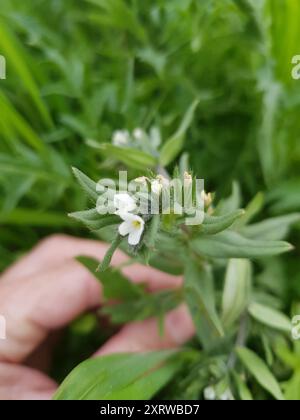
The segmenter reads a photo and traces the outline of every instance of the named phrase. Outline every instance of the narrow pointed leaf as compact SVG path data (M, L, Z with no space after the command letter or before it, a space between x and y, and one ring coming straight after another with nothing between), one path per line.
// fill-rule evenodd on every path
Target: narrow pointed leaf
M202 234L211 235L213 235L221 232L227 229L233 225L235 221L242 217L245 213L244 210L238 210L226 215L221 217L217 217L206 215L205 216L203 224L202 224L200 229Z
M300 222L300 213L294 213L285 216L277 217L269 219L259 223L244 227L241 231L246 237L255 239L274 240L282 240L288 235L289 231L293 225Z
M284 400L284 397L277 381L270 370L262 359L261 359L252 351L246 348L237 348L236 352L240 360L250 373L254 376L258 383L274 397L278 400Z
M185 281L184 285L185 291L185 297L195 324L198 337L203 346L207 349L212 348L216 342L223 336L223 330L215 306L215 301L212 275L209 269L204 268L202 269L190 260L186 265L185 274Z
M181 123L179 128L173 136L169 138L163 146L160 152L160 163L162 166L166 166L170 164L177 156L181 151L183 147L186 133L193 120L195 111L200 101L195 100L189 108L186 113Z
M96 189L97 185L96 183L83 173L79 170L76 168L72 168L75 176L80 185L89 198L90 198L95 204L99 196Z
M277 255L290 251L294 248L288 243L279 241L266 241L252 240L244 237L239 233L231 231L226 231L216 235L207 237L201 237L194 239L191 243L192 249L196 252L205 257L218 258L259 258Z
M68 216L76 220L81 222L90 229L96 231L94 230L99 230L107 226L115 225L119 223L120 223L120 218L118 216L114 215L100 215L96 209L93 209L89 210L71 213Z
M157 164L157 159L151 155L145 152L131 148L120 147L113 145L109 143L98 143L90 141L89 140L88 144L93 147L97 148L103 155L120 161L125 164L134 169L146 171L144 170L154 168Z
M184 358L181 353L176 354L174 351L163 351L143 354L116 354L94 358L84 362L75 368L62 384L54 396L54 400L107 400L132 399L134 394L136 399L149 399L155 395L174 375L182 366Z
M230 326L240 317L245 310L249 301L251 285L251 264L249 260L243 259L231 259L228 263L222 302L222 321L225 326Z
M261 323L274 329L282 331L287 333L291 333L292 325L290 319L284 314L279 311L261 304L253 302L249 306L248 310L251 316L256 320Z

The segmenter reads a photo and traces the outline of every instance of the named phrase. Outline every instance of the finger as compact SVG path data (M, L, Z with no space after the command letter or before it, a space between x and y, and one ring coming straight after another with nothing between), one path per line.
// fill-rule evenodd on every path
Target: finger
M63 235L56 235L48 238L40 243L31 253L24 257L7 271L4 274L1 281L14 281L18 282L25 277L29 277L40 272L44 272L62 263L78 256L89 256L101 261L107 250L107 244L96 241L75 238ZM158 290L166 288L179 287L182 283L182 279L139 264L133 264L122 269L125 275L134 281L147 283L149 290ZM120 251L116 251L112 263L115 267L128 261L128 257Z
M0 400L50 400L55 392L57 387L56 383L42 373L26 367L22 366L0 363Z
M186 307L183 305L172 311L166 316L164 324L164 334L160 335L158 323L156 319L152 319L141 322L135 322L125 326L121 331L108 341L104 345L96 354L96 356L113 353L128 352L142 352L153 351L162 349L175 348L183 344L194 336L195 332L193 323L189 313Z
M101 287L99 283L85 268L75 261L69 261L44 274L34 276L19 283L17 288L14 282L0 283L0 312L6 319L7 340L0 340L0 360L14 362L23 361L46 337L50 331L63 327L82 313L99 305L101 297Z
M45 271L77 256L88 253L92 256L98 255L95 258L101 259L105 253L108 246L101 242L75 238L70 236L57 234L48 237L43 240L32 249L30 253L26 255L8 269L3 275L3 280L14 280L34 275L41 271Z

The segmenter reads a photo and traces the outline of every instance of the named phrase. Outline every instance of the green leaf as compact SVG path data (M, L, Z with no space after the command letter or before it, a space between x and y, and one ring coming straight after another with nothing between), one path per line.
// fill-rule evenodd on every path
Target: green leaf
M206 349L212 348L218 339L219 340L224 335L222 326L215 308L215 302L212 272L207 268L200 268L192 261L188 261L185 270L185 280L184 284L185 298L188 305L196 327L198 337L200 341Z
M92 258L81 256L76 259L82 264L100 281L103 286L103 292L104 298L108 300L113 299L132 300L137 299L146 294L144 290L144 286L136 284L129 280L118 270L114 268L108 268L105 272L101 272L97 271L100 262Z
M158 252L153 255L151 255L151 260L150 258L149 264L153 267L159 270L176 276L181 275L183 274L184 270L184 266L183 262L178 260L174 254L166 253L160 253Z
M157 215L153 215L153 216L150 222L150 225L147 231L144 238L144 242L146 246L145 253L145 260L148 265L151 254L155 251L155 245L158 238L159 227L160 227L161 216L159 214Z
M300 371L298 370L297 370L289 381L284 384L284 393L286 400L291 401L299 401L300 399Z
M249 305L248 311L250 315L256 320L261 323L274 329L288 333L291 333L292 325L290 319L284 314L279 311L260 304L254 302Z
M43 120L49 128L53 126L52 121L47 108L41 98L40 93L35 81L32 76L32 72L27 62L22 46L6 24L4 19L0 18L0 47L11 67L18 75L28 93L32 99Z
M262 241L247 239L240 234L232 231L226 231L216 235L207 237L200 237L191 241L191 246L193 250L203 256L213 258L261 258L280 254L291 251L294 248L289 244L285 242L275 241Z
M246 348L237 348L236 352L240 360L250 373L254 376L258 383L274 397L278 400L284 400L284 397L277 381L263 360L258 357L254 352Z
M96 358L88 360L77 366L65 380L59 388L54 397L54 400L107 400L130 399L150 399L164 386L168 383L175 374L182 366L184 359L184 353L177 354L173 351L163 351L143 354L115 354Z
M159 321L163 321L163 317L170 311L176 308L182 301L182 295L181 290L172 290L170 291L163 291L151 294L147 293L140 294L140 296L136 298L128 299L123 303L104 306L101 311L110 317L110 321L114 324L126 324L135 321L142 321L151 318L159 318ZM163 322L161 327L164 327Z
M78 212L70 213L68 216L81 222L91 230L99 230L107 226L115 225L120 223L120 217L115 215L100 215L96 209L92 209Z
M17 208L9 212L0 212L0 223L3 225L36 226L47 227L63 227L72 226L73 224L72 220L68 219L65 214L54 212L21 208Z
M293 224L300 222L300 213L295 213L284 216L272 218L259 223L244 227L241 231L246 237L256 239L260 238L266 240L281 240L285 238L288 234L290 229Z
M240 375L235 372L232 372L239 395L241 400L246 401L252 401L253 399L253 397L249 389L246 384L240 376Z
M136 149L130 148L120 147L113 145L109 143L98 143L93 141L89 141L88 145L98 149L103 155L108 157L113 158L127 165L131 168L139 170L143 170L144 172L148 169L155 168L158 162L156 158L149 154L145 152Z
M74 174L77 180L84 191L91 200L92 200L95 204L99 196L97 192L97 184L87 176L79 170L76 168L72 168Z
M234 323L242 314L245 310L249 301L250 295L252 270L250 261L245 259L231 259L228 263L222 302L222 321L224 325L228 327Z
M203 224L200 227L200 232L203 234L209 235L213 235L221 232L227 229L234 224L234 222L240 218L245 214L245 210L237 210L227 215L218 217L206 215L205 216Z
M1 122L3 126L4 125L8 124L27 144L37 151L44 157L47 150L47 147L36 133L32 127L24 118L13 106L10 102L4 95L0 93L0 106L3 119ZM17 135L9 137L10 144L14 144L17 140Z
M153 215L153 216L151 220L149 229L145 237L144 241L146 244L150 249L154 249L156 240L157 240L157 235L159 230L161 217L158 213L158 215Z
M91 14L91 19L103 27L108 26L110 31L110 28L117 28L119 33L120 30L127 30L133 37L142 42L145 42L147 39L147 35L144 27L138 19L132 8L123 1L117 0L111 0L108 2L105 0L86 0L102 9L101 10L100 14L95 11Z
M103 287L103 294L106 300L121 300L122 303L104 306L101 312L109 316L112 323L117 325L139 320L144 320L153 317L162 317L171 310L176 308L182 301L182 294L180 289L149 294L146 290L144 284L136 284L130 281L118 270L114 268L107 268L105 272L96 271L99 264L97 260L87 257L78 257L77 260L87 268L101 283Z
M193 120L195 111L200 101L195 100L191 105L184 116L182 121L176 133L171 136L164 144L160 152L160 164L163 166L168 166L177 156L181 151L183 147L186 133L191 124Z

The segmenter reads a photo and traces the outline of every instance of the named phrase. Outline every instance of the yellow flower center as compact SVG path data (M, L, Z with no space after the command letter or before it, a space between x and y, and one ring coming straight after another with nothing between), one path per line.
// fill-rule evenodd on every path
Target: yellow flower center
M141 226L141 222L137 220L136 220L132 222L132 224L135 229L139 229Z

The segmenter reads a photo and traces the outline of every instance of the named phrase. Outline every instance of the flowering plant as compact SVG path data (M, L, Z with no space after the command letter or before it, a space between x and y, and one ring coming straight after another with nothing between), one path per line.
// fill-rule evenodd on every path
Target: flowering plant
M275 256L290 251L293 247L282 240L292 224L299 220L299 215L269 219L262 222L251 224L262 208L261 195L257 195L244 209L240 210L241 197L238 185L234 183L232 195L218 202L214 194L206 193L203 184L192 175L185 153L180 159L172 180L166 169L182 150L185 136L197 105L196 101L187 112L177 132L161 147L159 131L155 128L149 135L139 128L131 135L126 130L115 133L112 143L91 145L116 162L116 169L122 162L131 173L136 175L125 191L124 184L120 179L117 192L113 182L95 182L76 168L73 172L92 204L90 209L70 214L112 245L101 263L86 257L78 259L101 281L106 297L118 300L117 304L104 306L102 310L116 325L157 316L162 333L164 315L183 301L187 304L195 325L196 339L179 352L158 352L145 355L120 355L110 363L118 364L127 379L120 394L120 384L115 382L106 398L130 397L132 382L137 385L143 382L144 389L140 398L150 398L160 392L166 398L247 400L268 394L279 400L284 399L282 388L269 366L280 363L280 351L274 355L270 348L283 349L290 341L291 322L278 306L275 298L266 284L262 287L262 279L272 281L269 270L276 261ZM144 289L129 282L117 267L111 268L111 261L116 248L120 248L131 257L130 262L139 261L171 274L183 275L184 281L181 288L148 295ZM81 364L64 382L57 394L57 398L92 398L91 383L97 383L99 372L109 368L110 358L104 362L101 358ZM134 370L133 366L143 360L145 368L141 371ZM253 344L253 338L259 336L262 349ZM176 377L172 387L166 386L172 377ZM83 368L88 378L81 382ZM132 367L133 373L127 378L128 372ZM101 398L100 384L97 396Z

